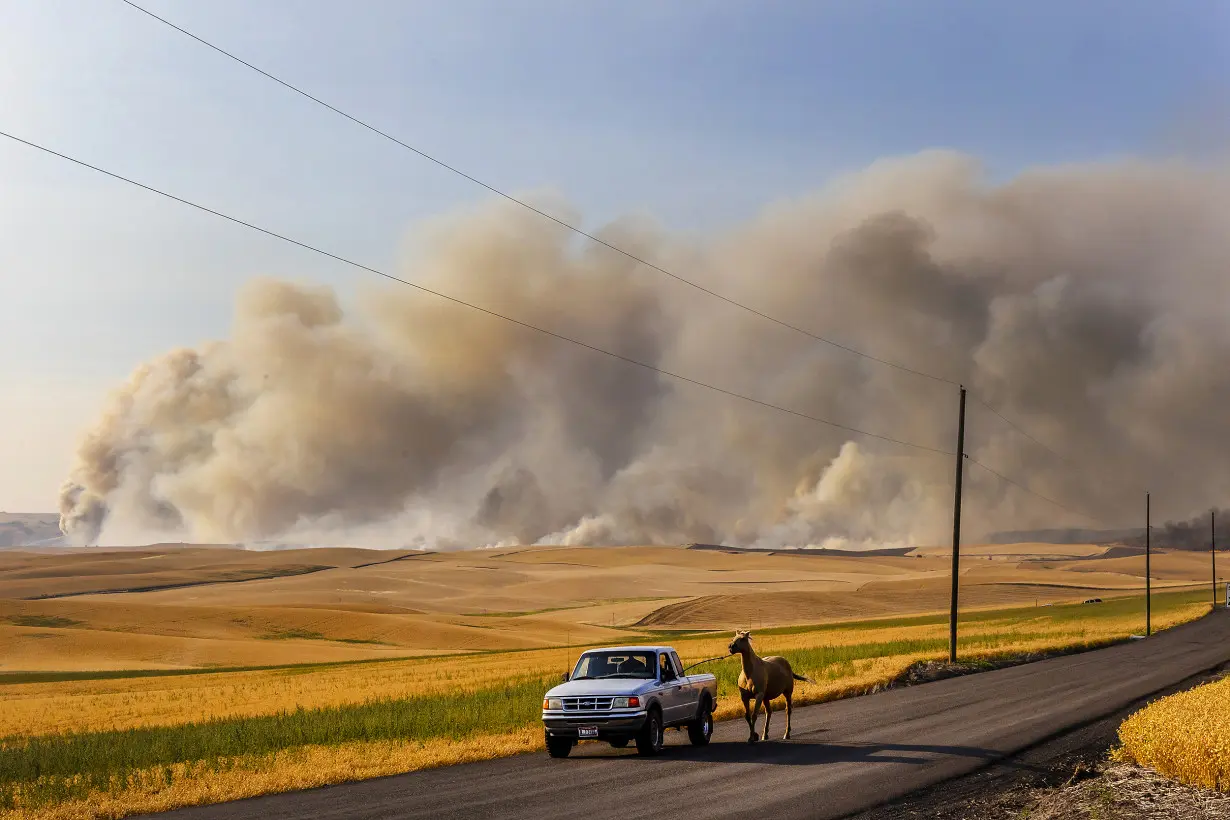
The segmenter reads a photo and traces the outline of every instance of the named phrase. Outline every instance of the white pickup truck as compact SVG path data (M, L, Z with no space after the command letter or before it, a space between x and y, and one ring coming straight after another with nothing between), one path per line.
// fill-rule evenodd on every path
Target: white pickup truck
M685 675L677 652L670 646L628 646L591 649L581 655L571 673L565 673L563 683L549 690L544 697L542 714L547 750L551 757L565 758L580 740L599 740L621 749L634 740L640 755L653 756L663 750L665 728L686 728L693 745L708 745L713 731L713 715L717 692L716 678L711 674Z

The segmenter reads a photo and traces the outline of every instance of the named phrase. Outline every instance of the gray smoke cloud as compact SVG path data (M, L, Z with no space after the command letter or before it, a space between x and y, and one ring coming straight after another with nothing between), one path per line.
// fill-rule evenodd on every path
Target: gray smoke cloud
M154 535L232 542L277 538L440 548L520 543L625 544L699 541L762 546L874 545L941 541L950 529L953 458L858 436L695 387L397 285L364 288L348 313L328 288L256 279L239 294L231 337L199 349L176 350L138 368L85 437L61 497L61 530L78 543L118 542ZM971 158L946 151L875 163L806 198L771 205L749 223L704 240L679 238L643 221L623 220L600 229L603 239L771 315L886 359L961 382L1070 459L1059 461L971 401L966 446L971 457L1062 503L1117 525L1136 525L1146 484L1171 516L1186 516L1227 497L1230 461L1216 456L1227 442L1230 341L1224 310L1230 296L1230 181L1227 166L1144 161L1040 168L992 185ZM946 451L955 448L957 388L849 355L694 291L509 203L495 202L424 225L401 276L533 324L683 375L813 415ZM1088 524L969 465L965 512L967 532ZM538 203L574 222L580 218L561 202Z

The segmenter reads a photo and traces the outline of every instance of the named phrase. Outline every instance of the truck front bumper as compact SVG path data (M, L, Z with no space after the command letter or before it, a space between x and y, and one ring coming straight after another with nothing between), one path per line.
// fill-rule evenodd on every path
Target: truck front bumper
M553 737L566 737L576 739L595 739L590 737L580 738L580 727L596 727L598 731L597 740L624 739L631 739L640 732L646 720L647 712L639 712L614 715L606 713L591 714L563 713L558 712L544 713L543 721L546 734Z

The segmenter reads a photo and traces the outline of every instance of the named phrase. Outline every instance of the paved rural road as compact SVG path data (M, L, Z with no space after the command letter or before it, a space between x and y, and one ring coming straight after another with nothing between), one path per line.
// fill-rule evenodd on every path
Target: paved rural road
M835 818L868 809L916 790L972 771L1084 723L1112 713L1149 694L1230 661L1230 612L1224 611L1139 641L1092 652L804 708L795 711L793 739L747 745L745 723L720 723L711 746L694 750L681 733L667 733L671 744L661 758L645 759L598 744L583 744L566 760L552 760L542 753L172 812L161 816L175 820L211 820L309 818L316 820L372 820L376 818L484 818L596 820L632 817ZM773 721L778 738L785 724L780 714Z

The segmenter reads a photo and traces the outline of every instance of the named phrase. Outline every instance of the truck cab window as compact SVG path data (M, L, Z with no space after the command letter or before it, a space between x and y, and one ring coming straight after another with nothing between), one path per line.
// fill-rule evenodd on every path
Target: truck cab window
M640 678L653 679L653 652L596 651L584 653L573 672L572 679Z
M679 677L684 677L684 667L677 653L673 651L670 654L670 658Z

